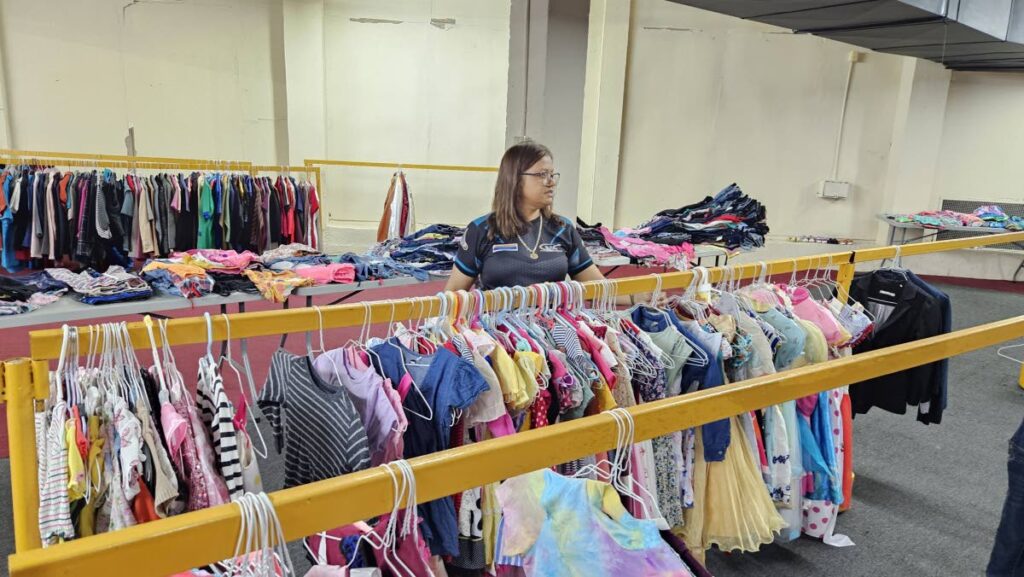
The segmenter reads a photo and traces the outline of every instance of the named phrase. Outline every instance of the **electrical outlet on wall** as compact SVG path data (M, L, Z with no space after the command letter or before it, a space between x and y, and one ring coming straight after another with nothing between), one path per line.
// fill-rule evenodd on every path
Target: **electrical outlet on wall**
M848 182L832 180L823 180L820 184L817 195L820 198L835 200L840 200L848 198L853 185Z

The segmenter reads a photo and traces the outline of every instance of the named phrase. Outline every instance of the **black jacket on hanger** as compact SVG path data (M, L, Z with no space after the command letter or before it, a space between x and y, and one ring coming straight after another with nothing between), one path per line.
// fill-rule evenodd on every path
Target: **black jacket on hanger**
M860 353L888 347L934 336L941 333L943 322L941 303L911 280L906 272L890 269L884 269L866 273L858 274L851 285L850 296L866 307L876 318L874 332L870 338L856 347L854 353ZM931 401L941 389L941 377L937 362L850 385L850 394L854 414L865 414L874 406L898 414L905 414L907 406Z

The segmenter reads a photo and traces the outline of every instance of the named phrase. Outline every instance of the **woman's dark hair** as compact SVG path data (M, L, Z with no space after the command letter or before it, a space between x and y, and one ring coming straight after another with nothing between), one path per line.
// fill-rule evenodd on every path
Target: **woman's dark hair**
M536 163L546 156L552 157L550 150L546 147L533 141L525 141L509 148L504 154L499 168L492 205L492 213L489 218L490 225L489 236L497 235L507 240L525 231L527 223L518 212L518 207L522 194L522 173L526 172ZM549 220L554 216L551 207L545 207L542 211L544 219Z

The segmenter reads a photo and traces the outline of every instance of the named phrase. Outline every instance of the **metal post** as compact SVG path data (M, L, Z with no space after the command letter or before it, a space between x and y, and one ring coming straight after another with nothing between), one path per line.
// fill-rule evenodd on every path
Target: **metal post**
M42 548L38 526L38 468L35 436L33 387L31 366L28 359L21 358L5 362L3 366L6 385L9 440L9 459L15 544L17 553Z

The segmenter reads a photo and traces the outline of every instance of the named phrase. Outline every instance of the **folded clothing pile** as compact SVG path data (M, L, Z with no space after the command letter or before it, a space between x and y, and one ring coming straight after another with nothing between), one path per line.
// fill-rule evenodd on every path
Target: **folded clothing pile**
M675 209L660 211L655 217L634 229L626 229L616 232L616 236L627 236L667 245L680 245L684 243L718 245L730 250L756 248L764 245L764 239L769 230L766 220L766 208L758 201L748 196L735 183L728 186L712 197L708 197L697 203Z
M383 250L373 250L373 254L386 255L397 262L413 266L419 269L436 273L446 273L451 271L461 238L464 234L464 228L443 224L435 224L422 229L397 240L384 243Z
M214 285L214 279L208 275L207 270L194 264L188 264L179 259L153 259L146 263L141 272L142 278L155 288L168 294L192 298L202 297L212 292Z
M62 282L54 280L43 273L33 273L35 274L18 277L0 277L0 315L9 315L26 313L37 309L41 306L55 302L67 289L67 285Z
M682 270L688 268L690 262L694 257L693 246L689 243L682 243L678 245L666 245L619 233L613 233L601 224L589 225L577 217L577 229L591 257L597 259L612 254L628 256L633 263L654 266L668 266Z
M1017 231L1024 230L1024 218L1017 216L1009 216L999 205L985 205L979 207L972 213L962 213L948 210L930 211L922 211L912 214L896 215L889 218L893 221L903 223L915 223L925 228L938 229L944 229L954 227L980 227L1004 229L1008 231Z
M291 243L263 253L260 257L266 270L259 274L246 274L254 282L266 298L280 302L295 288L317 284L339 283L344 284L356 281L356 269L351 263L332 263L330 257L312 247L298 243ZM262 274L268 272L276 273L272 275Z
M153 292L149 285L140 277L127 272L123 267L115 265L110 267L103 273L90 269L77 273L61 268L53 268L44 270L52 279L66 284L80 301L89 304L99 304L147 299L151 297Z
M324 265L330 263L330 258L315 248L299 243L291 243L264 252L260 258L264 267L277 271L285 271L292 270L299 265Z
M355 280L359 282L388 279L401 276L411 276L422 282L429 280L430 276L429 272L418 267L396 261L388 256L380 256L371 254L365 255L357 255L353 253L344 253L338 259L338 263L345 263L353 265L355 274Z
M260 256L250 251L237 252L233 250L201 249L193 249L188 251L175 253L173 257L181 260L185 264L195 265L208 271L229 274L241 275L246 269L261 265L262 261Z

